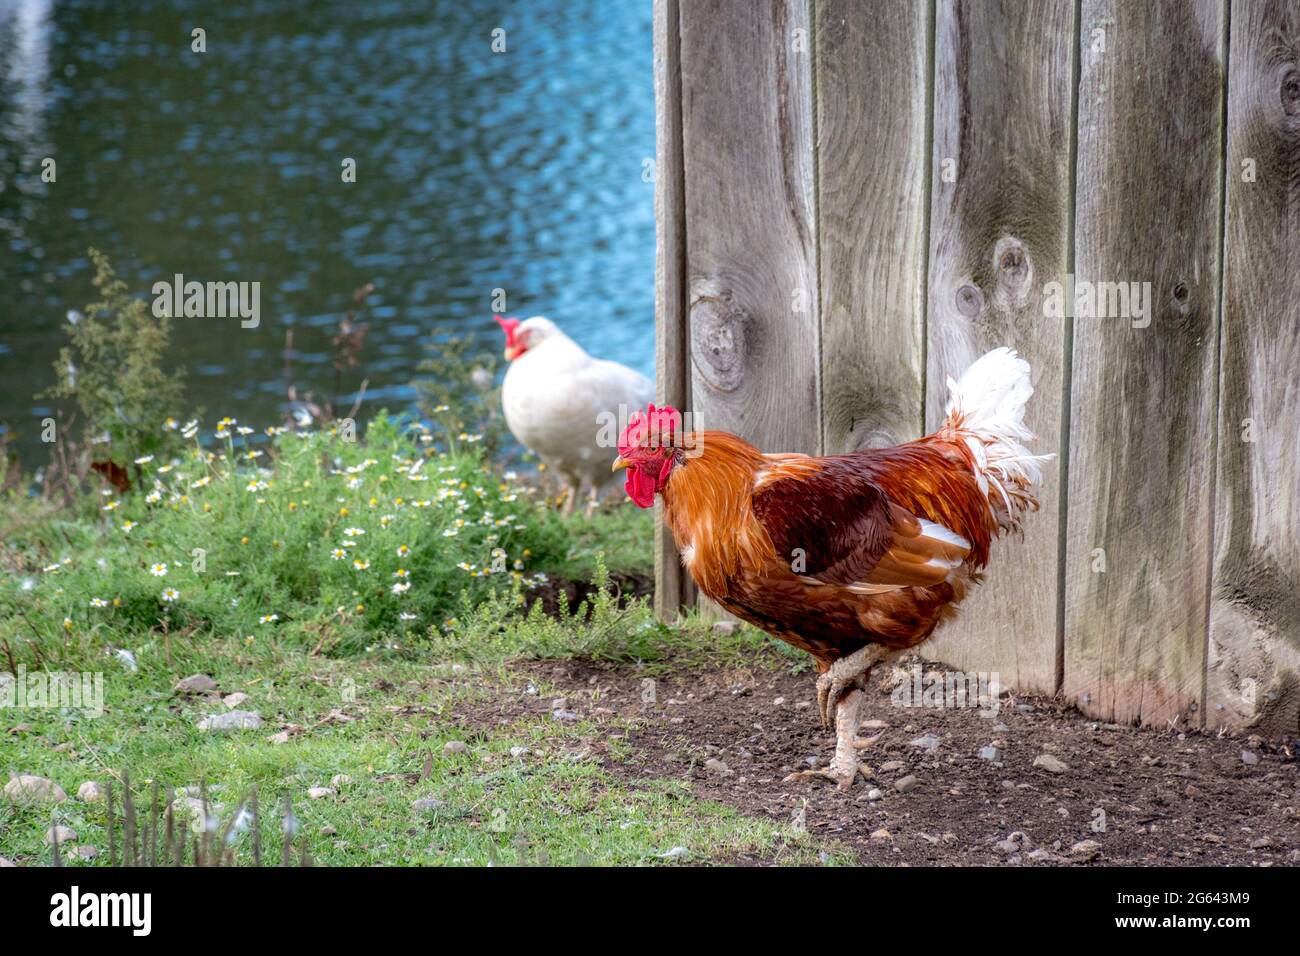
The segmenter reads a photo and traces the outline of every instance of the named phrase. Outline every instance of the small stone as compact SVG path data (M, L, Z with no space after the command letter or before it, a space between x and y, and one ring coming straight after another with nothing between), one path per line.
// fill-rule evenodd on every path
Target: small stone
M256 712L252 711L232 710L227 713L209 716L199 720L198 729L212 731L225 731L249 729L259 729L262 725L262 717Z
M1083 840L1072 845L1070 849L1070 855L1074 860L1085 861L1094 859L1100 855L1102 847L1097 841L1091 840Z
M712 626L713 632L721 636L733 636L737 631L737 626L735 622L729 621L717 621Z
M979 752L979 758L996 763L1002 762L1002 750L998 747L989 745L981 748Z
M191 694L202 694L214 692L218 687L217 682L209 676L202 674L194 674L179 681L174 687L174 693Z
M57 825L48 829L44 837L46 845L52 845L56 837L60 844L75 842L77 839L77 833L72 829L63 825Z
M20 775L8 781L4 788L4 795L16 803L30 803L43 801L62 802L67 799L66 793L50 779L32 775Z
M552 711L552 718L559 721L576 721L580 719L580 715L576 712L560 709Z
M820 765L821 761L820 757L816 755L810 755L803 760L804 765L810 769L815 769Z
M1065 763L1055 756L1048 754L1041 754L1033 760L1033 765L1052 773L1065 773L1069 768Z
M511 757L517 759L522 757L528 753L528 749L522 746L517 746L510 748L509 753Z
M1049 851L1043 848L1038 848L1028 853L1027 858L1036 862L1050 862L1054 860L1054 855Z
M1258 755L1252 751L1248 750L1243 750L1241 753L1241 760L1245 765L1252 766L1258 764L1259 760Z
M337 831L334 827L326 825L320 828L318 832L320 836L333 836L337 835Z
M907 765L902 761L892 760L881 764L879 768L881 772L887 772L885 773L895 772L904 768Z
M687 848L683 846L675 846L658 856L663 859L678 859L687 856L689 852Z
M245 693L241 692L235 692L224 697L222 703L229 709L236 709L242 704L249 700L249 696Z
M728 765L722 760L715 758L711 758L704 763L705 768L714 773L722 775L726 775L732 773Z
M1029 714L1034 712L1034 708L1033 705L1026 703L1020 703L1016 705L1016 709L1022 713Z
M995 849L1004 855L1008 855L1019 852L1020 848L1017 843L1009 839L999 840L995 845Z
M800 701L795 704L795 709L800 710L809 709L811 706L811 701L805 701Z
M569 709L567 698L557 698L552 701L551 706L552 711L564 711Z
M931 734L926 734L910 741L910 746L932 752L940 746L941 742L939 738Z
M777 696L773 701L773 706L779 707L786 703L786 699L782 696Z
M78 846L74 852L74 856L80 859L88 860L97 858L99 855L99 850L93 846Z
M878 841L892 841L893 837L889 830L885 828L880 828L870 834L870 839Z
M313 787L308 790L309 799L316 800L334 796L336 792L332 788L326 787Z
M1274 842L1271 836L1264 835L1251 840L1250 847L1253 849L1265 849L1273 846Z
M344 774L336 774L331 779L330 786L336 790L351 784L353 780L350 775Z
M469 748L465 742L457 740L452 740L445 743L443 749L444 755L452 755L463 754L467 752Z
M914 775L907 775L895 781L894 788L901 793L906 793L916 788L920 783L919 779Z
M996 733L1007 733L1011 728L1003 722L999 721L993 725L993 731Z
M0 856L0 868L16 868L17 865L7 858Z
M1188 784L1184 792L1189 799L1196 799L1202 796L1203 792L1198 788L1192 784Z
M869 802L877 802L883 799L884 794L879 788L873 788L867 792L867 798Z
M415 811L423 813L436 811L442 808L443 804L440 800L431 797L417 798L412 803L412 807Z
M104 792L99 783L92 781L85 781L79 787L77 793L77 798L84 802L98 802L104 798Z

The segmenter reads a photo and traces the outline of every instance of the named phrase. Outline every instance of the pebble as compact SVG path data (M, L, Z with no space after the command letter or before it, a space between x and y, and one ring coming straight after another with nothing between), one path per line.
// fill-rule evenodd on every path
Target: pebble
M1250 842L1251 849L1264 849L1272 847L1274 844L1272 837L1265 835L1256 838Z
M1000 763L1002 759L1002 752L1000 748L991 745L982 747L979 752L979 758L996 763Z
M32 775L20 775L6 782L4 789L5 796L17 803L28 803L44 801L62 802L67 799L66 793L50 779Z
M174 693L192 694L209 693L217 690L217 682L209 676L204 674L194 674L179 681L174 687Z
M552 701L551 706L552 711L564 711L569 709L567 698L557 698Z
M872 840L887 841L892 841L893 837L889 830L885 828L881 828L871 833L870 837Z
M729 621L717 621L712 626L713 633L723 636L730 636L735 634L737 630L737 626L735 622Z
M559 721L576 721L580 719L579 713L561 709L552 711L552 718Z
M227 713L209 716L199 721L197 726L199 730L220 731L251 729L257 729L261 727L263 722L260 714L254 711L233 710Z
M786 703L786 699L782 696L778 696L773 701L773 705L778 707L783 705Z
M881 764L879 768L881 772L894 772L902 769L907 765L902 761L892 760Z
M236 709L242 704L249 700L249 696L245 693L241 692L237 692L227 695L223 699L223 704L229 709Z
M678 859L687 856L689 852L687 848L683 846L675 846L658 856L663 859Z
M1027 854L1028 859L1038 862L1050 862L1055 859L1054 854L1043 848L1039 848L1032 851Z
M1070 856L1074 859L1084 861L1095 859L1101 852L1102 847L1097 841L1091 840L1083 840L1072 845L1070 849Z
M308 795L310 799L315 800L334 796L336 791L328 787L313 787L308 790Z
M877 802L883 799L884 795L880 789L876 788L873 788L867 792L867 798L869 802Z
M466 753L469 748L465 742L457 740L452 740L445 743L443 749L444 755L453 755Z
M1251 766L1258 764L1259 760L1258 755L1252 751L1248 750L1243 750L1241 753L1241 759L1244 764Z
M104 799L104 792L99 783L92 781L85 781L79 787L77 793L77 798L84 802L96 802Z
M1004 855L1008 855L1019 852L1020 848L1018 844L1009 839L999 841L995 844L995 848Z
M711 758L704 763L705 768L715 773L724 775L732 773L728 765L722 760L715 758Z
M429 797L415 799L412 803L412 808L418 812L433 812L442 808L443 804L439 799Z
M1058 758L1049 754L1041 754L1032 762L1034 766L1048 771L1052 773L1063 773L1069 770L1068 766Z
M352 776L345 774L337 774L331 778L330 785L332 788L339 789L346 785L350 785L353 781Z
M17 865L7 858L0 856L0 868L15 868Z
M337 835L337 830L331 826L322 826L318 832L322 836L332 836Z
M528 749L522 746L517 746L510 748L509 753L511 757L517 759L522 757L528 753Z
M820 757L816 755L811 755L806 757L803 762L805 766L811 769L816 769L821 763Z
M993 731L996 733L1004 733L1010 730L1009 726L1003 722L999 721L993 725Z
M77 834L73 829L63 825L59 825L48 828L44 838L47 845L52 845L56 837L60 844L74 842L78 839Z
M910 741L910 746L916 747L928 751L934 751L940 746L941 742L939 738L931 734L926 734Z
M78 846L74 852L74 856L81 859L96 859L99 855L99 850L93 846Z
M916 788L920 783L919 779L913 775L907 775L895 781L894 786L897 791L901 793L906 793Z
M807 709L811 707L811 701L799 701L794 705L796 709L800 710Z

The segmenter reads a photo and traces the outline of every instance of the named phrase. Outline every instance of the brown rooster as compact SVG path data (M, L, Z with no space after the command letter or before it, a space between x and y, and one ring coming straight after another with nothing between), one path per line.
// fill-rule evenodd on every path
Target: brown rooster
M946 421L936 433L899 446L825 457L762 453L736 435L719 431L683 432L680 413L666 406L633 416L620 438L614 469L627 469L625 490L637 505L650 508L659 493L684 564L703 593L736 616L813 655L819 672L816 691L824 727L834 710L838 745L828 769L799 772L791 778L827 777L846 789L859 772L857 731L865 681L872 668L927 640L980 578L994 536L1018 527L1022 513L1038 508L1031 489L1040 479L1039 462L1051 457L1031 455L1023 443L1033 438L1023 423L1025 403L1032 393L1028 363L1003 347L981 357L951 388Z

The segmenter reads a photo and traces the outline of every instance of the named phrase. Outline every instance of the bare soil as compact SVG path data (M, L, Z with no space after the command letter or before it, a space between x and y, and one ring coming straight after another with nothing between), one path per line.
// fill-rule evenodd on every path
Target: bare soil
M561 689L565 710L593 720L600 731L584 742L610 772L627 783L665 777L689 780L696 795L790 824L853 852L864 865L1294 865L1300 862L1300 770L1294 741L1158 731L1098 723L1045 698L1003 698L998 714L981 718L979 710L894 707L880 674L869 685L863 734L880 738L861 755L873 772L845 793L822 781L783 783L787 774L830 759L834 735L819 726L811 675L770 669L679 671L655 678L651 701L644 674L635 669L582 662L547 662L515 671L516 678L533 675ZM554 702L506 685L489 703L464 704L457 717L469 727L551 719Z

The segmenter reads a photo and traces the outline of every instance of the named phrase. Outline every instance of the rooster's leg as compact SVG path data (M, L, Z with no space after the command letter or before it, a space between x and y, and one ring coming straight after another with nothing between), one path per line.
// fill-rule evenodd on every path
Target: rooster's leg
M846 790L851 786L860 770L867 776L870 772L868 768L860 767L857 755L856 737L860 716L860 712L865 696L861 689L855 686L835 702L837 740L835 753L828 767L792 773L785 778L783 782L795 782L821 777L835 782L840 790Z
M565 518L571 516L573 511L577 494L577 487L575 482L568 480L562 508L562 514Z
M870 644L834 662L830 668L819 676L816 684L819 709L823 726L829 728L831 710L848 688L855 685L861 676L868 673L876 665L890 656L886 648L875 644Z

